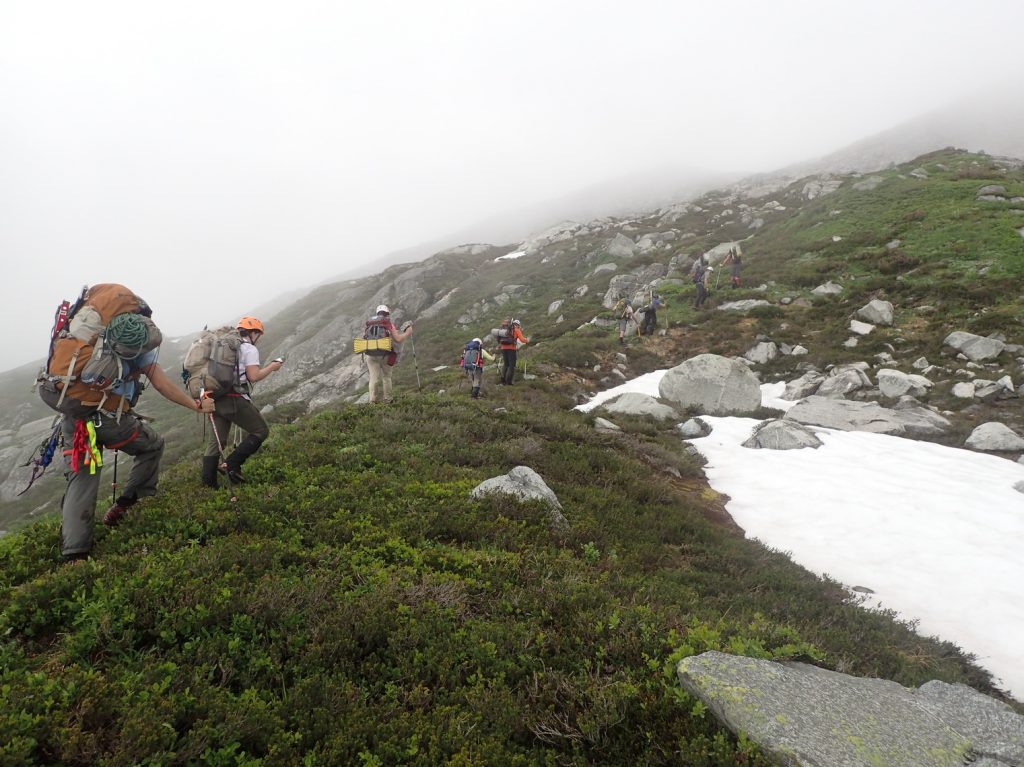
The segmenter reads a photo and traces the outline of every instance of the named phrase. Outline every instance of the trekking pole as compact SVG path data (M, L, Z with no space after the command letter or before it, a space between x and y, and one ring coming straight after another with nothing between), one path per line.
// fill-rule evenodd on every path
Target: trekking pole
M118 457L119 451L114 449L114 457L113 476L111 485L112 489L112 503L116 503L117 493L117 477Z
M234 485L226 465L226 458L223 444L216 426L213 412L208 412L208 417L218 449L219 458L221 463L225 468L224 474L228 484L228 489L231 496L230 501L234 503L237 499L234 492ZM201 400L205 398L206 394L205 390L201 390L200 397Z
M421 383L420 376L418 368L418 359L416 353L415 344L414 340L411 338L409 338L412 350L414 361L414 367L416 376L417 384L417 389L421 391Z

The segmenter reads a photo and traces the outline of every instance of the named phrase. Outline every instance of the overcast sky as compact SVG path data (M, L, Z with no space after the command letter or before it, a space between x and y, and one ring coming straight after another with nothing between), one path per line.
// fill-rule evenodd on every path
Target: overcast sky
M87 283L121 281L146 298L164 332L174 336L235 317L286 291L312 285L393 251L440 238L483 219L630 173L675 167L750 172L769 170L827 153L991 84L1024 75L1016 35L1024 26L1024 4L1016 0L892 0L851 3L630 0L366 2L41 2L8 0L0 5L0 243L6 291L0 309L3 369L44 356L55 304Z

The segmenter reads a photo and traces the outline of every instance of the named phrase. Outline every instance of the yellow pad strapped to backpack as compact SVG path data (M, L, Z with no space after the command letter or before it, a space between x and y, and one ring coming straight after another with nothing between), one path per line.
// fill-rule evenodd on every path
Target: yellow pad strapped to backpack
M354 353L368 353L372 354L377 353L384 354L392 351L392 339L388 337L377 339L366 339L358 338L354 340Z

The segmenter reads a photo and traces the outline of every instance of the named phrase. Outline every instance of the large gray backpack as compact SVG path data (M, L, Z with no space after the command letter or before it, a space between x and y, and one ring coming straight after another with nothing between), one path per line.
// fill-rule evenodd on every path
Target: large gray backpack
M238 367L239 350L242 341L239 329L227 326L212 330L204 330L188 349L184 359L182 377L191 396L198 398L204 393L218 397L235 390L239 384Z

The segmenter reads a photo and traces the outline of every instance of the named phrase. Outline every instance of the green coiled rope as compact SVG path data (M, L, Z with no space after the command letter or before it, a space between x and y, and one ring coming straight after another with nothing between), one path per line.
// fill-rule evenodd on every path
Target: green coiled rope
M107 326L105 334L106 339L111 345L115 345L124 349L136 349L136 357L149 342L149 330L142 316L134 313L123 313L115 316ZM118 354L123 357L127 355Z

